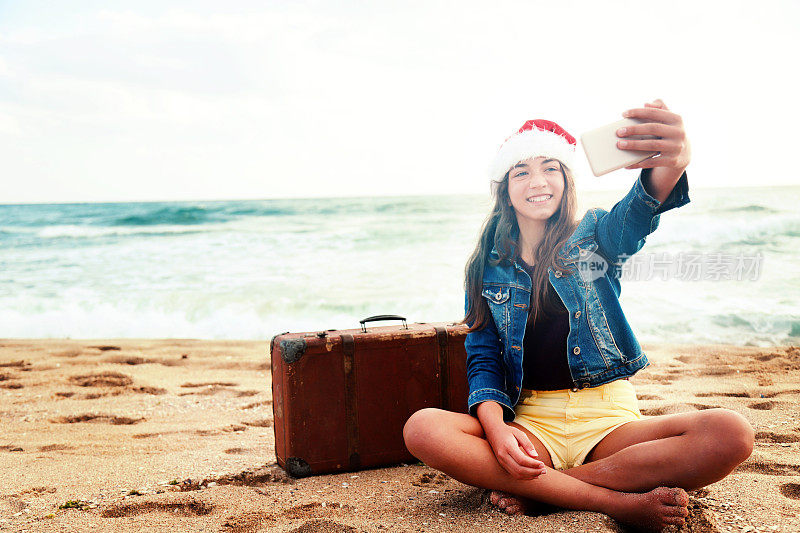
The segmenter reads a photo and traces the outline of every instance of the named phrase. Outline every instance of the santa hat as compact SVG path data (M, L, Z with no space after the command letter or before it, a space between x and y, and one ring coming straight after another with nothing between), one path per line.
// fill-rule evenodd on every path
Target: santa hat
M490 177L496 181L502 180L506 173L518 162L534 157L542 156L557 159L572 170L576 145L576 139L555 122L541 119L527 120L521 128L504 142L491 165L489 171Z

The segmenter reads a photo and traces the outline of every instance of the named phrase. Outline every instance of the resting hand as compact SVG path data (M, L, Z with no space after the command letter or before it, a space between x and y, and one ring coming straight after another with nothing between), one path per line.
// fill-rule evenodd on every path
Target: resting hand
M486 437L489 442L500 465L515 479L524 480L534 479L545 472L545 466L542 461L535 459L538 455L528 436L518 428L504 424L503 427L499 427Z
M681 116L669 110L660 98L642 108L631 109L623 113L624 117L643 119L648 122L632 126L626 127L624 132L617 130L617 136L623 138L616 143L620 149L627 150L655 151L661 154L625 168L627 169L646 168L654 168L654 174L661 173L680 176L688 165L691 158L690 144L687 137ZM645 140L625 140L624 138L631 135L653 135L660 138ZM664 171L659 171L657 167L663 167Z

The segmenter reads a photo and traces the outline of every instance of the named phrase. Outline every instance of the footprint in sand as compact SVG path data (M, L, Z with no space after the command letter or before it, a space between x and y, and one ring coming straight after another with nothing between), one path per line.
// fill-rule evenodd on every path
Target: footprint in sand
M112 393L87 393L79 397L77 397L81 399L92 400L96 399L110 395L119 395L119 391L115 391L116 394Z
M143 439L147 438L160 437L174 434L181 433L181 431L166 431L162 432L141 433L132 435L131 438L138 439Z
M199 436L208 436L221 435L222 433L220 430L216 429L201 429L197 430L193 430L195 431L193 433Z
M790 395L795 395L800 394L800 389L789 389L791 390L779 391L774 391L760 394L762 398L773 398L776 396L785 394Z
M242 406L242 410L248 410L257 407L269 405L272 405L272 400L264 400L266 401L262 401L251 403L243 407Z
M651 394L638 394L637 397L638 400L662 400L664 399L660 396Z
M201 436L214 436L221 435L225 433L246 431L247 427L243 425L233 424L221 428L207 429L201 429L190 431L183 432Z
M258 391L238 391L232 388L238 386L238 383L230 382L207 382L205 383L186 383L180 386L186 388L192 388L201 389L196 391L179 393L179 396L194 395L201 395L208 396L217 394L221 392L229 392L233 393L237 396L251 396L258 393Z
M748 472L752 472L769 475L787 476L796 475L800 475L800 465L795 465L776 463L769 463L761 461L756 461L750 462L748 461L738 466L734 471Z
M759 410L771 410L775 407L775 403L770 401L764 402L758 402L750 404L748 407L752 409Z
M233 382L227 382L217 381L215 382L191 383L192 382L182 384L181 387L184 388L196 388L217 386L224 387L234 387L240 384Z
M43 494L48 493L52 494L57 492L57 488L48 486L39 486L23 490L18 494L21 496L28 494L42 495Z
M56 357L71 358L76 357L82 354L84 352L81 350L71 349L69 350L65 350L56 352L52 352L50 355Z
M794 483L788 483L781 485L780 490L783 495L791 499L800 500L800 484Z
M121 347L112 345L102 345L98 346L89 346L86 348L92 349L96 349L102 351L117 351L121 350Z
M118 355L109 357L103 360L103 362L117 364L136 365L152 363L154 362L143 357L137 356L128 356Z
M247 370L260 371L264 371L269 369L268 363L242 362L230 361L232 362L224 362L210 366L207 368L218 370L234 370L243 371Z
M31 363L27 362L23 360L18 360L20 361L0 362L0 368L12 368L24 369L31 366Z
M722 408L719 406L694 403L688 403L687 405L694 407L698 410L702 410L713 409Z
M5 389L20 389L25 387L20 383L18 382L7 381L3 381L5 382L0 382L0 388Z
M166 389L148 386L133 386L133 379L129 376L118 372L108 371L103 372L72 376L67 379L71 384L83 387L93 387L110 388L115 389L110 392L94 392L83 395L82 399L96 399L108 395L117 395L122 394L123 390L127 392L157 395L166 394ZM67 397L67 393L56 393L57 395Z
M236 448L229 448L225 450L224 449L224 453L234 455L240 455L248 453L250 449L238 447L234 447Z
M117 372L108 371L96 373L72 376L67 379L71 384L83 387L121 387L130 385L134 382L131 377Z
M145 386L139 386L135 387L127 387L130 392L138 393L155 395L159 395L166 394L168 390L161 388L157 387Z
M669 376L665 374L652 373L648 373L642 376L646 382L651 382L664 385L668 385L673 382L672 377L674 376Z
M290 530L290 533L350 533L359 531L355 527L348 525L335 522L330 520L322 519L314 519L306 522L294 529Z
M756 441L762 442L783 443L800 442L800 435L784 434L780 434L769 431L762 431L756 433L755 437Z
M25 450L22 447L12 444L8 445L0 445L0 451L15 452L21 452Z
M108 423L114 425L130 425L138 423L145 420L145 418L134 418L103 414L88 413L87 414L60 417L50 420L54 423L79 423L83 422L102 423Z
M354 509L349 505L336 502L312 502L294 506L283 511L282 515L288 518L292 519L315 518L325 516L333 512L342 510L346 511Z
M434 484L445 484L450 478L449 476L443 473L431 473L427 472L420 475L420 476L416 481L412 481L412 485L419 486L424 486Z
M261 419L253 421L249 421L241 422L244 424L253 427L273 427L273 420L268 419L264 418L266 419Z
M61 444L52 444L48 445L39 446L38 449L40 452L59 451L70 450L75 448L69 445Z
M262 530L263 527L275 526L276 518L270 513L259 511L249 511L240 514L228 516L221 527L221 532L251 533L255 533Z
M645 416L657 416L687 412L693 412L699 409L692 404L686 404L681 403L677 404L673 404L652 408L640 409L641 414Z
M192 499L180 501L151 501L132 503L127 503L113 504L101 512L101 516L105 518L116 518L134 516L146 513L160 512L164 512L168 513L172 516L183 516L187 517L208 515L212 512L213 508L210 504Z
M752 396L746 392L702 392L700 393L695 393L695 397L725 397L744 398L748 398Z
M699 370L695 373L699 375L710 376L723 376L733 374L737 371L727 366L717 366L715 367L708 367Z
M781 354L773 353L769 353L771 354L765 354L751 357L754 359L764 362L769 361L777 357L781 357Z

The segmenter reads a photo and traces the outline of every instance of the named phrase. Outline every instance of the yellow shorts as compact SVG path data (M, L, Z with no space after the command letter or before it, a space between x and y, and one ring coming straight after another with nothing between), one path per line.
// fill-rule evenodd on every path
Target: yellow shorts
M573 391L569 389L553 391L536 391L523 389L518 402L514 409L516 414L515 422L528 430L542 442L549 452L555 469L561 470L581 465L594 447L613 430L626 423L644 418L638 408L638 402L633 384L625 378L601 386Z

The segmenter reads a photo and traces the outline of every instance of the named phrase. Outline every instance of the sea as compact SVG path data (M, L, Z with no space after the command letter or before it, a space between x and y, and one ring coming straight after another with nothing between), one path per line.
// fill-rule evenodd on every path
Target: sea
M491 206L489 195L475 195L158 202L0 205L0 338L140 338L269 339L277 333L359 328L361 318L386 314L403 316L407 322L457 322L464 318L464 267ZM648 237L642 249L625 263L635 267L623 272L621 302L626 316L641 343L724 344L760 346L800 344L800 186L690 190L691 203L661 214L658 229ZM590 207L610 209L628 190L580 192L580 214ZM375 326L401 324L396 320L368 323Z

